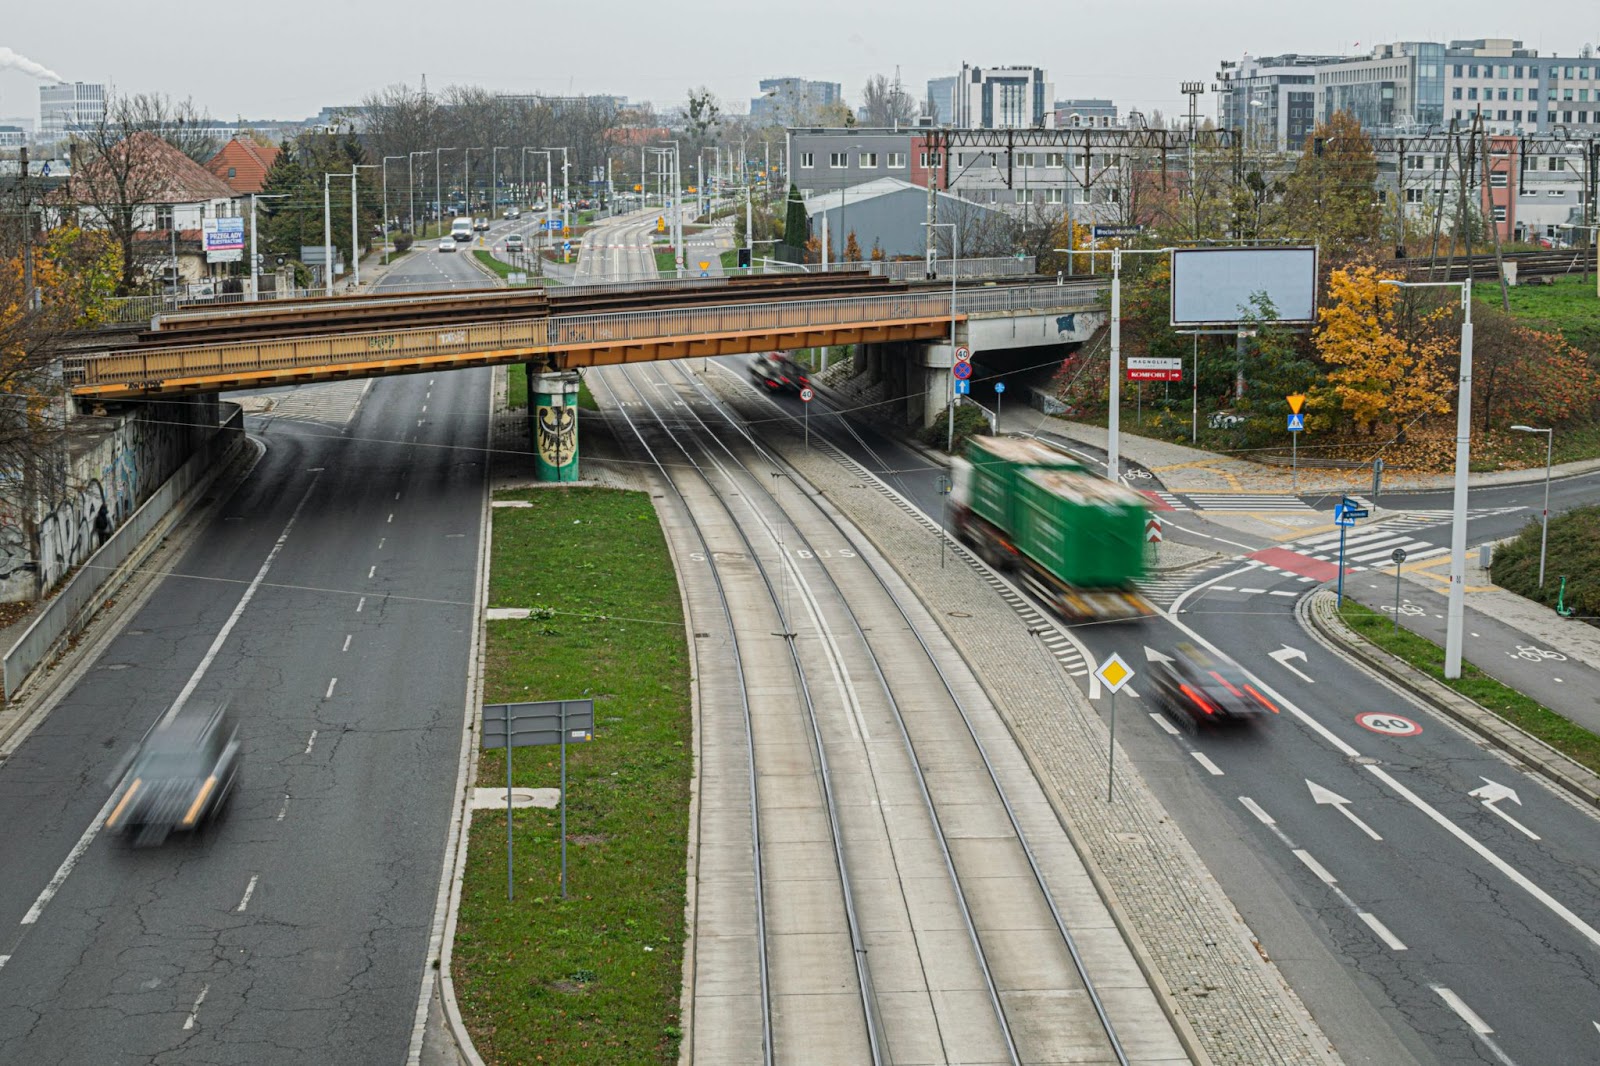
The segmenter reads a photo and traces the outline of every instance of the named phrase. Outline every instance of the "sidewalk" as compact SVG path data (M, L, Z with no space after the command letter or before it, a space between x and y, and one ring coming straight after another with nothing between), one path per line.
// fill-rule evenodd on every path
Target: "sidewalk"
M1120 457L1151 472L1167 490L1181 492L1289 492L1291 483L1291 468L1264 465L1195 448L1123 432L1119 439ZM1049 416L1027 407L1016 411L1015 406L1001 411L1004 431L1014 433L1050 432L1078 441L1104 453L1108 435L1106 428ZM1371 468L1331 469L1301 467L1298 471L1298 494L1368 493L1371 487ZM1453 475L1387 470L1383 476L1383 492L1440 490L1453 488ZM1469 474L1469 486L1473 488L1544 481L1545 471L1542 467ZM1600 458L1567 463L1552 467L1551 477L1558 478L1600 470Z

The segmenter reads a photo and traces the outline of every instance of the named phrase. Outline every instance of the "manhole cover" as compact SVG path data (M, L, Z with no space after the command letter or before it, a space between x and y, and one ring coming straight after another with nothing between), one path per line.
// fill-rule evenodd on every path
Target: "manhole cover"
M516 808L538 807L547 808L556 808L560 801L560 790L556 788L529 788L513 787L511 791L511 807ZM506 788L474 788L473 809L504 809L506 805Z

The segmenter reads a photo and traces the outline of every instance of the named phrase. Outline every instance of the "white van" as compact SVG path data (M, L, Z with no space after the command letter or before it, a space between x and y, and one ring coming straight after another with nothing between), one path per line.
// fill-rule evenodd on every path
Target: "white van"
M458 242L469 242L473 236L473 219L469 217L457 217L452 221L451 237Z

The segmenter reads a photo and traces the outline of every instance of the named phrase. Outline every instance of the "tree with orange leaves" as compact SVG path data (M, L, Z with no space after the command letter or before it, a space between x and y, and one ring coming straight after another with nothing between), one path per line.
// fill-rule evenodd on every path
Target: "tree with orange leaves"
M1319 398L1324 405L1337 405L1370 434L1379 424L1393 424L1402 432L1416 417L1449 412L1457 352L1448 330L1451 309L1449 304L1415 312L1405 290L1379 283L1398 276L1361 265L1331 272L1328 303L1319 310L1319 325L1314 342L1319 357L1330 367L1327 386Z

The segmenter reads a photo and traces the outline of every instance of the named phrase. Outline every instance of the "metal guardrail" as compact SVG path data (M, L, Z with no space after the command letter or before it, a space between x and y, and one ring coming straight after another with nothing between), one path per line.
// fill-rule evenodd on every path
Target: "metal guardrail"
M6 652L2 660L4 697L8 700L65 635L79 631L103 602L102 593L121 568L191 488L199 484L244 436L243 410L234 404L234 412L205 444L193 454L80 566L17 641Z
M714 334L754 333L909 319L938 319L949 315L949 299L936 295L898 293L884 296L721 305L673 310L513 319L488 323L185 347L148 348L66 360L65 373L69 386L154 382L173 378L236 375L336 364L381 363L416 358L490 351L534 352L617 343L665 341ZM979 295L989 299L1004 296L1002 290Z
M1037 257L999 257L970 258L955 260L935 259L934 277L949 280L953 268L956 278L986 278L1037 275ZM883 276L899 281L924 280L928 275L926 262L921 260L870 261L867 265L872 275Z
M1107 285L1097 281L1070 281L1061 283L1041 283L1036 285L996 287L973 287L957 291L956 304L958 313L971 313L1001 311L1047 311L1074 308L1090 309L1103 304ZM949 301L947 296L944 303L948 311Z

